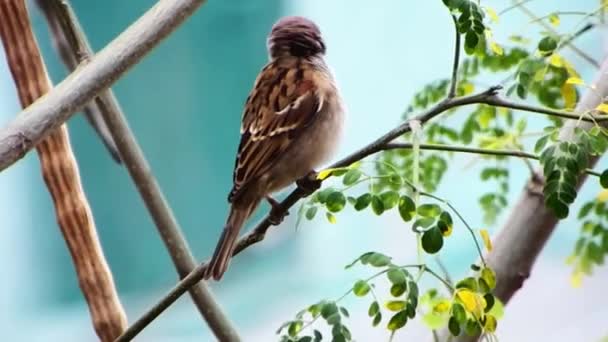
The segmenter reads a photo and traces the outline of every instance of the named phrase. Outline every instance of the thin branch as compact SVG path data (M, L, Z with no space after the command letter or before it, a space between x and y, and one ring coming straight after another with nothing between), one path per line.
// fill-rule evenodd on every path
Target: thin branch
M540 107L515 102L504 99L498 96L492 96L494 97L489 97L480 102L490 105L524 111L531 113L534 113L552 116L568 119L579 120L591 123L608 121L608 116L603 116L593 115L589 113L583 113L571 112ZM592 108L588 111L594 110Z
M70 20L72 10L67 2L62 3L58 0L36 0L37 4L45 16L52 35L54 46L58 52L64 64L70 72L76 69L78 65L82 63L84 58L90 58L91 54L81 53L80 51L72 52L70 46L80 46L78 37L74 32L80 31L80 25L76 22ZM94 101L87 104L83 110L88 122L94 129L112 157L117 163L121 163L119 152L106 124L103 121L101 110L99 105ZM68 14L63 16L56 15L62 11Z
M68 119L78 110L95 98L98 93L107 88L140 60L190 16L206 0L161 0L89 61L78 69L45 95L24 110L10 123L0 131L0 171L4 169L19 159Z
M452 72L450 87L447 97L451 99L455 97L456 95L458 80L458 70L460 61L461 39L461 35L458 29L458 25L457 18L453 15L451 15L453 21L455 33L454 54Z
M439 151L460 152L481 155L508 156L531 159L538 159L539 157L533 154L518 150L505 150L489 149L461 146L437 144L420 144L420 148L424 150L434 150ZM410 143L389 143L384 146L382 150L401 149L411 149L414 145Z
M125 165L135 184L156 226L181 278L185 276L196 267L196 261L193 256L182 233L178 223L161 190L142 151L129 127L125 117L111 89L106 89L96 99L96 105L111 135L111 139L116 142L119 153L124 159ZM59 34L67 39L57 39L58 44L57 49L62 51L61 56L72 71L81 63L92 58L93 52L73 10L67 0L46 0L41 2L46 16L50 23L54 23L58 26L53 30L54 34ZM190 289L191 296L199 311L203 316L218 339L222 341L236 341L240 340L236 330L215 300L205 282L202 281ZM69 63L72 59L78 63Z
M452 152L459 152L480 155L504 156L508 156L522 158L526 160L530 159L537 160L541 158L537 155L519 150L508 150L488 149L463 146L436 144L420 144L420 149L425 150L430 150ZM387 143L381 150L404 149L413 149L413 143ZM602 173L589 169L585 169L585 173L593 176L600 177Z
M526 7L524 3L517 3L517 8L520 10L530 18L531 18L533 22L537 22L546 30L550 32L555 35L559 35L559 33L550 25L544 21L539 19L533 12ZM567 40L562 43L567 46L574 52L587 62L596 68L600 68L600 63L594 59L586 53L578 48L578 47L571 43L571 40Z

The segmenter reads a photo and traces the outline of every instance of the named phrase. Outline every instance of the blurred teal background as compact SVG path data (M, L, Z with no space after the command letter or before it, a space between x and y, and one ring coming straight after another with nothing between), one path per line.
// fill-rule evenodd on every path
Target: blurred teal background
M328 61L333 69L350 112L338 158L374 139L396 124L415 91L429 81L450 75L453 39L452 24L441 1L407 1L389 0L379 3L360 0L258 0L210 1L113 87L198 260L206 259L214 248L227 211L226 195L230 188L242 106L259 69L266 63L265 37L274 21L286 14L304 15L319 23L328 46ZM294 230L297 208L278 230L273 228L264 241L235 258L222 284L211 284L218 298L247 341L273 341L278 326L308 304L341 295L363 273L358 270L343 271L343 266L364 251L378 250L392 255L405 263L415 260L415 242L410 230L393 214L377 218L348 211L339 215L337 225L330 225L321 217ZM40 176L37 158L33 153L0 175L0 260L4 260L0 280L0 341L90 341L96 338L90 324L88 312L78 287L70 258L56 224L52 203ZM124 169L113 162L81 115L69 121L71 138L108 262L130 321L136 318L174 284L177 276L141 200ZM569 269L564 263L578 233L578 223L571 218L562 223L545 250L524 290L516 295L498 329L502 341L534 341L543 338L553 341L594 341L605 334L607 272L601 269L578 290L568 286ZM151 0L72 1L95 50L99 50L155 3ZM477 199L491 184L474 183L479 170L472 156L457 156L437 195L451 199L474 227L483 227ZM143 332L141 341L210 341L214 340L186 295ZM464 229L456 230L442 256L454 276L463 275L476 254ZM52 79L56 84L66 76L66 70L53 52L44 18L30 2L33 25ZM6 124L20 109L4 57L0 52L0 124ZM359 341L388 340L385 331L369 328L362 301L345 300L353 314L350 325ZM515 32L537 37L540 30L517 11L510 11L495 28L499 42ZM555 10L590 11L598 6L598 0L537 0L528 4L541 16ZM579 39L576 44L598 59L604 55L604 27ZM511 198L516 200L528 175L524 163L512 161ZM425 327L413 325L400 334L398 340L422 340L430 337ZM585 80L592 80L595 70L567 51L565 56L574 61ZM581 197L597 194L598 186L595 182L584 188ZM509 1L483 1L498 10L508 7ZM562 17L565 29L580 18Z

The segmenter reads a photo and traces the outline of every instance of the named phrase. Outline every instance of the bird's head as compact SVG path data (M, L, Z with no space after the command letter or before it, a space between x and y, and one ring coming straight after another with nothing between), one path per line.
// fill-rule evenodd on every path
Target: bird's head
M278 22L274 24L267 40L267 46L270 57L275 58L283 56L308 57L325 54L326 48L319 29L317 25L307 18L296 16L282 17Z

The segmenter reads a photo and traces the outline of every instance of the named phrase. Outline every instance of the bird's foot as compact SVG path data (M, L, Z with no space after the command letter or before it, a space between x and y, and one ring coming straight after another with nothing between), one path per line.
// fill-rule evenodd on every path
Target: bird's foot
M269 216L269 222L273 225L279 225L283 221L285 217L289 215L289 211L287 210L283 210L281 207L280 203L270 196L266 196L265 198L270 205L271 206L271 210Z
M296 181L297 187L307 196L313 193L321 187L321 180L317 179L317 172L311 171L304 177Z

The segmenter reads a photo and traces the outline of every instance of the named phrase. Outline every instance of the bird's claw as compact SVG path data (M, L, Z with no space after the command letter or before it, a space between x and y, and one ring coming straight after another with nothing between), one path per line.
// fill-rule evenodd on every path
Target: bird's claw
M269 196L266 196L266 201L270 204L271 208L270 214L268 219L271 224L276 226L277 225L281 224L285 217L289 215L289 211L287 210L283 210L280 205L280 203L273 198Z
M297 187L307 196L313 193L321 187L321 180L317 179L317 174L315 171L311 171L304 177L296 181Z

